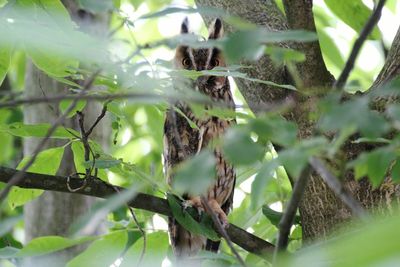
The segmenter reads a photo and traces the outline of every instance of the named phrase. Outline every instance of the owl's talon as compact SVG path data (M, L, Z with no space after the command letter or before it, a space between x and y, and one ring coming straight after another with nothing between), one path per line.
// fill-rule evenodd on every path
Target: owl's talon
M196 209L199 215L202 215L203 211L204 213L204 208L201 202L200 198L196 197L182 202L182 206L184 210L189 209L187 208L192 207Z
M214 199L212 199L208 201L208 203L212 211L217 217L220 223L223 228L227 228L227 227L229 224L226 213L224 212L220 206L220 204Z

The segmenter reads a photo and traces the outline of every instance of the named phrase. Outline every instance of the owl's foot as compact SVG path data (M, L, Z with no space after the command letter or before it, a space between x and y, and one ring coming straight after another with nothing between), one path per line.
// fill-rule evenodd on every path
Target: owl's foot
M204 212L204 208L201 202L201 201L200 197L194 197L192 198L182 202L182 205L185 210L190 207L193 207L197 209L199 215L200 215Z
M223 228L226 228L229 224L226 213L223 211L219 203L214 199L209 199L211 200L208 200L209 207L210 207L212 212L216 215L221 224Z

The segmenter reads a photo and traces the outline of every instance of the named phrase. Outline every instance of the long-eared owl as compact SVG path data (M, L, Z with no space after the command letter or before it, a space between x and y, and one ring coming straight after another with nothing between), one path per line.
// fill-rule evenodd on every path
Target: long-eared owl
M172 185L173 178L172 169L181 162L197 154L202 149L208 146L213 139L221 137L231 125L237 122L233 119L224 119L214 116L196 117L189 106L181 100L173 104L182 111L185 117L175 111L174 106L168 109L164 126L164 164L167 182ZM216 214L223 226L228 225L227 215L232 206L236 175L232 165L225 160L220 147L216 145L213 149L216 160L216 174L215 181L208 189L204 196L212 210ZM215 47L196 49L182 45L177 47L174 62L174 68L200 71L205 70L210 70L217 66L225 67L226 65L221 50ZM169 232L171 244L176 258L183 258L196 255L199 250L203 249L213 251L218 251L220 242L208 240L203 236L193 234L184 229L174 218L169 217ZM203 76L194 81L192 90L196 90L208 96L214 101L223 102L231 109L235 108L227 77L213 76ZM209 39L219 39L223 33L223 26L220 19L216 19L211 25L209 31ZM181 196L186 200L186 204L191 205L201 210L206 210L199 196L185 194ZM188 21L186 17L181 26L181 34L189 34ZM187 118L196 123L197 127L191 127Z

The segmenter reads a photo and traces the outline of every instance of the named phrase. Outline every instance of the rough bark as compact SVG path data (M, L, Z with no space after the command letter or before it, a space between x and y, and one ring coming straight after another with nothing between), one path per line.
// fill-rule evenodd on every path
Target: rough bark
M288 28L315 31L315 25L312 10L312 0L284 0L287 20L276 6L274 1L269 0L265 1L252 0L248 1L202 0L195 0L197 6L211 6L223 9L273 31L283 30ZM324 238L335 228L351 217L350 212L326 185L316 173L312 173L299 209L302 217L303 235L305 239ZM303 51L306 55L306 60L297 66L305 87L330 86L334 80L332 76L327 70L322 58L319 42L314 42L302 45L294 44L280 44ZM369 182L365 179L359 182L354 181L353 172L347 172L344 177L346 181L345 186L366 208L375 208L383 205L385 209L390 208L392 199L399 199L398 189L389 182L385 182L380 188L373 190ZM253 103L275 103L287 98L288 94L270 87L258 85L251 83L238 83L239 88L251 108ZM314 122L310 120L308 114L314 107L314 99L295 94L296 104L295 110L284 116L289 120L296 122L299 127L299 138L307 138L311 136ZM400 32L394 40L385 65L374 84L374 87L390 80L399 75L400 56ZM258 78L270 80L277 82L285 81L285 73L280 69L274 68L269 60L264 57L259 61L253 64L254 70L250 75ZM361 146L352 145L344 148L344 160L353 158L368 148Z
M25 225L25 242L40 236L49 235L58 235L65 236L71 224L81 215L87 212L95 200L86 196L74 195L56 192L46 192L37 199L25 205L24 209ZM46 75L29 61L26 72L25 93L26 97L45 96L49 96L67 92L68 87L59 83ZM28 124L43 123L51 123L57 119L61 112L58 107L58 105L48 103L37 105L24 107L24 123ZM57 172L58 175L69 175L76 172L71 149L67 147L63 156L60 167ZM110 135L109 130L110 128L106 119L97 126L91 137L106 146L109 144L108 139ZM100 113L101 105L97 103L88 103L84 112L86 116L86 122L89 126ZM52 262L52 266L63 266L66 261L83 248L79 247L56 254L57 260ZM37 138L27 138L24 142L24 156L30 155L39 142ZM76 6L74 1L64 1L73 18L78 18L77 22L79 23L78 9L72 7ZM65 141L49 140L47 147L60 146L65 145ZM77 129L76 119L72 118L64 123L65 126ZM107 21L103 19L102 24L95 24L104 33L107 29ZM41 261L49 259L38 259L40 263L33 259L29 264L48 264L50 263ZM82 11L80 14L88 14Z

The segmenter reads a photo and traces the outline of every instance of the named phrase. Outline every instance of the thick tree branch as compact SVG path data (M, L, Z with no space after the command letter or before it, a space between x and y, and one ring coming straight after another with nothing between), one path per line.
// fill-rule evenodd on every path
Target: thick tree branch
M321 176L324 181L335 193L346 205L351 211L355 215L360 218L366 218L367 216L365 212L360 203L355 200L349 192L348 193L340 182L324 165L322 161L314 157L310 159L310 164L315 171Z
M327 69L322 57L320 45L318 41L292 44L305 54L306 58L304 62L297 64L298 69L302 79L304 87L321 86L331 86L334 80L334 78ZM291 29L304 29L312 32L316 32L316 29L312 10L313 4L312 0L285 0L283 1L288 22Z
M17 174L21 175L24 178L16 185L22 188L30 188L61 192L71 193L68 188L67 183L67 178L65 177L18 171L14 169L4 167L0 167L0 182L8 183L10 181L11 177ZM265 258L270 258L274 249L274 245L255 236L230 223L226 230L232 242L238 245L247 251L258 255ZM133 200L128 203L130 207L150 211L168 216L172 216L167 200L146 194L138 193ZM110 185L98 179L93 179L87 186L76 192L73 193L101 198L105 198L115 193L115 187L119 190L124 190L123 188ZM70 178L69 184L74 188L82 187L83 179L77 178Z
M376 80L375 80L371 89L374 89L378 87L399 76L400 76L400 26L397 31L397 33L392 43L392 45L389 51L386 62L385 63Z
M354 64L363 44L379 20L381 16L381 12L386 0L380 0L366 23L359 36L355 42L349 57L342 72L337 80L334 84L334 87L341 89L345 84L350 74L350 73L354 66Z

